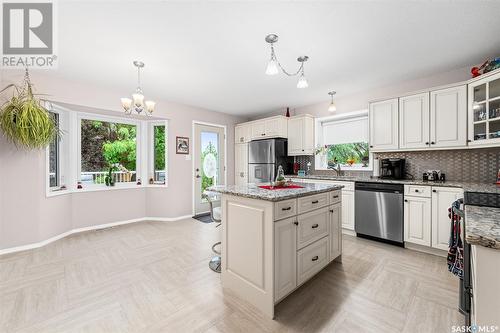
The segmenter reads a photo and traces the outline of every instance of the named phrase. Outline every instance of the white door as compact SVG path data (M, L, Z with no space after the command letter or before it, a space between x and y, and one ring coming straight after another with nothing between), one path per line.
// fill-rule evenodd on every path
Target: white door
M338 257L342 252L342 237L341 233L342 215L342 211L341 204L339 203L329 207L330 211L330 256L329 261L331 261Z
M448 250L448 243L450 235L450 220L448 216L448 209L455 200L463 197L463 189L444 187L432 187L432 247L444 250Z
M244 143L242 144L235 144L235 185L243 185L248 183L248 143Z
M431 147L447 147L466 146L467 134L467 86L461 86L444 89L431 92L431 105L430 110L431 120L430 125Z
M398 98L372 103L370 104L369 108L370 148L372 151L376 150L380 151L397 150L399 146L398 142L399 140L399 133L398 129L399 125L398 114Z
M225 184L225 136L223 127L204 125L194 123L194 146L193 150L194 158L194 210L195 215L203 214L209 212L209 206L207 201L202 198L202 194L208 186Z
M408 242L426 246L431 246L431 199L429 198L405 196L404 205L404 229L405 233L404 238L405 242Z
M353 231L355 227L354 222L355 224L355 198L354 191L350 191L342 190L342 228L348 229Z
M279 300L294 290L297 284L296 275L296 253L297 249L296 234L296 217L294 217L283 220L274 223L275 257L275 301Z
M425 93L416 95L401 97L399 100L399 127L400 139L399 144L400 148L424 148L429 147L430 143L429 136L430 126L429 121L430 117L429 108L429 93Z
M304 132L303 134L304 126L304 117L294 117L289 120L288 127L288 155L299 155L303 154L303 140Z

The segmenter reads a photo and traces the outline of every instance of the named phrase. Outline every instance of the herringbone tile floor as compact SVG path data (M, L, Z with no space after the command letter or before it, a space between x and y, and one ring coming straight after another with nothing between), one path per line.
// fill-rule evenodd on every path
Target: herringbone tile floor
M451 332L451 326L463 324L463 316L457 311L458 281L446 271L445 259L370 241L344 236L343 263L333 263L277 306L277 318L273 321L264 317L256 310L221 289L220 276L208 269L207 263L211 255L210 247L217 239L217 230L211 225L190 219L176 222L156 222L140 223L70 236L41 248L0 257L0 332L270 332Z

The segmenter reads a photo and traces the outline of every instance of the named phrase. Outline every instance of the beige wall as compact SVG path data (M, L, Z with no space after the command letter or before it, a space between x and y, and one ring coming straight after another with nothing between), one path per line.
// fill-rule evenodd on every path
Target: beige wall
M192 120L214 123L227 126L227 178L230 183L234 180L234 125L247 119L204 109L164 101L154 96L147 96L157 101L156 117L169 119L168 150L169 184L168 188L148 188L76 193L45 198L45 151L33 151L27 152L17 149L0 137L0 250L42 241L72 229L146 217L171 218L192 214L192 160L186 160L185 155L175 155L175 136L192 136ZM40 72L33 72L31 76L37 92L47 94L49 100L97 109L116 111L118 116L122 113L119 100L126 92L119 92L90 83L77 83L49 76ZM21 82L24 74L20 71L2 72L3 80L1 87L10 82Z
M382 87L377 87L373 89L352 94L346 95L339 91L335 101L337 108L336 114L361 110L368 108L368 102L372 100L395 97L409 92L416 91L442 85L451 84L470 79L470 67L465 67L449 72L441 73L418 79L405 81ZM291 115L302 114L310 114L316 117L324 117L334 114L328 111L328 107L330 102L330 98L325 90L325 98L323 102L316 104L291 108ZM256 119L271 115L281 114L285 114L286 108L273 111L263 115L252 117L252 119Z

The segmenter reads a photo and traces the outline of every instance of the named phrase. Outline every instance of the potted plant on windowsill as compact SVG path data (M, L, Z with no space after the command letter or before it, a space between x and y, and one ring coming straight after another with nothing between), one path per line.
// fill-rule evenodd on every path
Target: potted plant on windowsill
M105 178L105 182L106 186L111 186L109 187L115 186L115 180L113 177L113 172L118 170L118 166L115 162L114 164L110 164L108 174Z
M0 110L0 128L6 138L17 146L28 149L39 149L44 148L57 137L60 135L55 119L50 114L42 105L39 99L35 97L30 80L28 70L26 69L24 81L22 86L11 84L4 88L0 93L4 92L10 88L14 88L13 96L3 104Z

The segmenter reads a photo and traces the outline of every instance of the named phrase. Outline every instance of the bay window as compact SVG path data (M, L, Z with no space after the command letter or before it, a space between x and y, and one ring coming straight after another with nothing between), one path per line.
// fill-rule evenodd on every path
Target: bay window
M368 111L359 111L357 112L342 114L330 117L320 118L316 120L316 143L317 147L316 151L315 168L320 170L331 169L340 164L342 169L347 170L355 170L368 171L372 169L371 162L371 154L369 153L368 136Z

